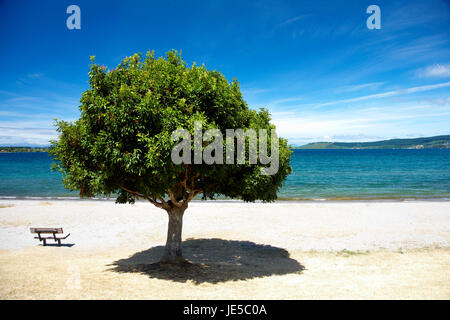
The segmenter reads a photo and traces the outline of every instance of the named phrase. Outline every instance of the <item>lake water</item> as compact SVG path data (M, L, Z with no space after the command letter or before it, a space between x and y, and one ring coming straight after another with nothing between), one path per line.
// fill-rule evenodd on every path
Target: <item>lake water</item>
M288 177L279 193L279 199L296 199L301 200L316 199L450 199L450 149L396 150L294 150L291 160L292 174ZM16 198L31 197L55 198L60 197L78 197L77 193L68 191L62 186L61 173L49 170L52 160L47 153L0 153L0 198L12 197Z

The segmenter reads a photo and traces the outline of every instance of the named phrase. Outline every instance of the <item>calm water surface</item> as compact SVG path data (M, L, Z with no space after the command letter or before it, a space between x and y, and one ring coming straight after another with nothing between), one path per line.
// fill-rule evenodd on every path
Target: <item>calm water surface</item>
M292 173L285 182L279 194L280 199L402 199L406 198L417 199L450 199L450 149L400 150L390 150L295 150L291 159ZM47 153L0 153L0 197L77 197L77 193L67 191L63 186L61 180L61 173L49 170L52 160Z

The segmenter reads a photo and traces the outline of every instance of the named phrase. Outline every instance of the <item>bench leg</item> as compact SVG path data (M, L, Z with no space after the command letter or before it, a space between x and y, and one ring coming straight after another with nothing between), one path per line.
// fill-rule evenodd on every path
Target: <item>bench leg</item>
M61 246L61 241L62 240L58 239L58 246Z
M46 239L42 239L43 241L43 245L46 246Z

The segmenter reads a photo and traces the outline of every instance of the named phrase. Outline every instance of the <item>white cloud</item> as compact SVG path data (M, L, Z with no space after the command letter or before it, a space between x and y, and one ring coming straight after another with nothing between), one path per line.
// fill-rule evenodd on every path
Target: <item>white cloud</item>
M52 120L44 120L40 121L0 121L0 145L4 146L15 145L34 145L45 146L49 145L49 140L55 139L58 134L55 127L53 127Z
M340 87L334 90L337 93L351 92L358 91L364 89L376 89L380 87L380 86L384 84L384 82L371 82L373 83L368 83L356 85L352 85Z
M37 79L42 77L44 75L41 73L31 73L33 74L28 74L27 77L33 79Z
M301 20L311 15L307 14L303 14L305 15L300 15L289 19L277 25L275 28L277 28L285 26L291 24L296 21Z
M267 104L270 106L278 106L286 103L289 102L299 101L304 99L304 97L302 96L297 96L293 97L289 97L275 100Z
M448 64L435 64L424 69L418 72L420 77L449 77L450 75L450 63Z
M48 146L50 140L57 138L57 134L55 129L37 128L31 128L27 129L23 128L15 128L11 127L7 128L3 127L0 127L0 145L4 146L17 145L31 145Z
M431 85L427 85L408 88L390 91L382 93L375 94L346 99L339 100L316 104L315 107L320 107L342 103L349 103L362 101L366 100L382 98L399 95L403 95L413 93L427 91L450 86L450 82L440 83Z
M449 134L448 122L450 118L450 110L447 105L434 100L427 100L423 101L411 101L378 106L374 108L370 103L365 107L360 105L356 108L347 108L343 110L335 110L324 113L317 110L273 112L273 121L276 126L279 136L286 138L292 143L326 141L372 141L400 137L406 137L410 134L418 132L426 136Z

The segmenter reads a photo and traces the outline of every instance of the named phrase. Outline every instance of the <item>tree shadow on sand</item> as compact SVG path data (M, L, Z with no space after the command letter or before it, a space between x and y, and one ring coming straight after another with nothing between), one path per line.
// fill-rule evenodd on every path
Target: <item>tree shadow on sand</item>
M190 280L197 284L208 282L214 283L249 279L274 275L281 275L293 273L301 273L305 268L295 260L290 258L289 252L284 249L267 245L256 244L248 241L238 241L218 239L187 239L183 244L183 256L191 262L183 266L162 265L158 263L164 251L164 246L158 246L136 253L128 258L115 261L108 270L123 273L141 273L153 278L183 282Z

